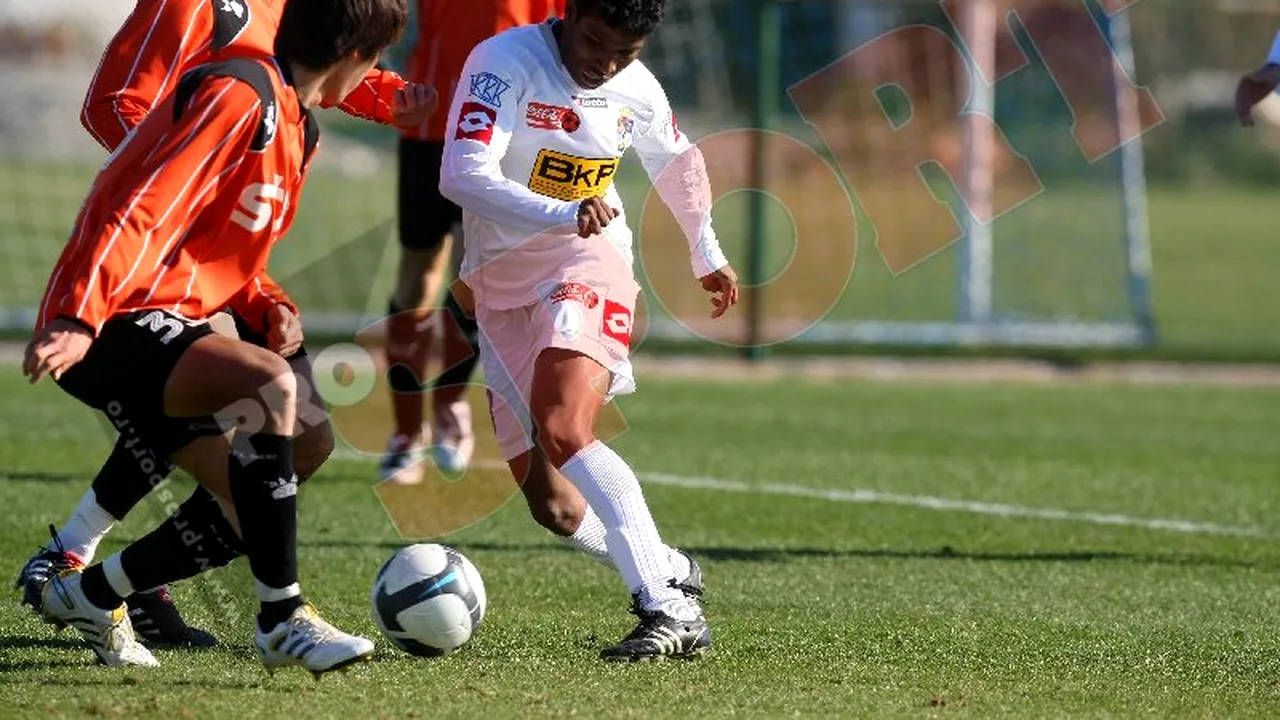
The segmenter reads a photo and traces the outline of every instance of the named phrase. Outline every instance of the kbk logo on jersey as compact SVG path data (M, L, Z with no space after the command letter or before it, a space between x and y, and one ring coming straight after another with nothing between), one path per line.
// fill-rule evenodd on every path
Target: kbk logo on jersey
M581 126L581 119L572 108L546 104L531 100L527 106L526 117L527 126L533 129L552 130L563 130L569 133L575 132Z
M603 334L616 340L626 347L630 347L631 335L633 326L631 310L620 303L606 299L603 310L602 329Z
M509 83L493 73L487 72L481 72L470 76L469 95L495 108L502 108L502 96L510 87Z
M548 298L553 304L570 300L576 301L582 304L588 309L594 309L599 304L599 297L597 293L585 284L573 282L565 282L557 286Z
M563 201L574 201L593 196L603 195L611 185L618 166L617 158L584 158L546 149L539 151L527 186L534 192Z
M460 109L455 139L462 140L474 140L486 144L490 143L496 121L496 111L482 104L468 101L463 103Z

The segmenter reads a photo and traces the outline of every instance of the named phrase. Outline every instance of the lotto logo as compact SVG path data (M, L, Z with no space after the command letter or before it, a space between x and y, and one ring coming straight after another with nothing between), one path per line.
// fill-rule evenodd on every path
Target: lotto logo
M491 72L483 72L471 75L470 79L469 94L482 102L497 108L501 108L502 95L510 88L510 84Z
M602 196L611 185L618 166L617 158L582 158L550 150L542 149L536 158L529 182L530 189L537 193L563 201L573 201L595 196Z
M632 333L632 313L626 306L611 300L606 300L604 305L602 325L603 334L618 341L623 345L629 347Z
M460 109L455 139L462 140L474 140L488 145L492 138L493 128L496 122L496 112L492 109L481 104L472 102L464 102Z

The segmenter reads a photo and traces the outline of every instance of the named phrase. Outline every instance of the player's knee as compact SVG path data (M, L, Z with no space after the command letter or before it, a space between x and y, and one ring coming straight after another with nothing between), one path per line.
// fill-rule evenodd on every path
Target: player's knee
M245 386L242 390L243 401L225 411L236 418L235 426L239 431L251 434L261 433L277 435L291 435L296 417L298 391L297 380L288 362L276 354L264 351L255 353L246 360L244 375Z
M331 426L327 421L315 426L306 428L304 432L293 442L293 460L294 470L299 482L303 482L316 473L331 456L335 448L335 441Z
M580 525L586 511L586 505L581 497L553 496L529 501L531 513L537 523L554 534L566 537L573 535Z
M595 439L590 419L563 406L556 406L536 413L537 440L540 448L548 460L557 468L562 466L577 453L591 444Z

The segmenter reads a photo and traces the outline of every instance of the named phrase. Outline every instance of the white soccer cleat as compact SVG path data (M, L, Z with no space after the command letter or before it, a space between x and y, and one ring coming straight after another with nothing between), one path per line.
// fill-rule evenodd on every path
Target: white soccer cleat
M308 603L296 609L289 619L279 624L269 632L256 631L256 643L261 660L270 673L282 666L297 665L310 670L317 678L323 673L343 668L372 657L375 647L371 640L342 632L321 618L313 606Z
M153 667L159 666L159 662L135 637L126 606L122 604L113 610L104 610L93 605L84 594L81 584L81 574L77 569L53 577L44 587L42 601L42 613L47 620L75 627L103 664L110 666L130 666Z
M468 402L464 399L452 403L435 405L433 417L433 435L435 439L432 448L433 459L438 468L446 475L460 475L466 472L473 456L475 445L475 439L472 422L472 411Z

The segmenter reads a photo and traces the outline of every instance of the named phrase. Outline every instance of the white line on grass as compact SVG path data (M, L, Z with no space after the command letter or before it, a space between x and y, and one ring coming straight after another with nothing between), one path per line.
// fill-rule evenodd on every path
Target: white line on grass
M890 493L860 489L828 489L776 483L755 484L714 478L684 476L665 473L640 472L639 477L643 483L689 489L748 494L796 497L847 503L893 505L919 508L945 512L957 512L1011 518L1022 518L1139 528L1179 533L1260 538L1270 537L1270 533L1258 528L1232 526L1170 518L1148 518L1117 514L1034 507L953 499L934 496ZM339 460L376 460L375 456L340 448L334 454ZM491 460L475 462L476 469L506 469L506 463Z

